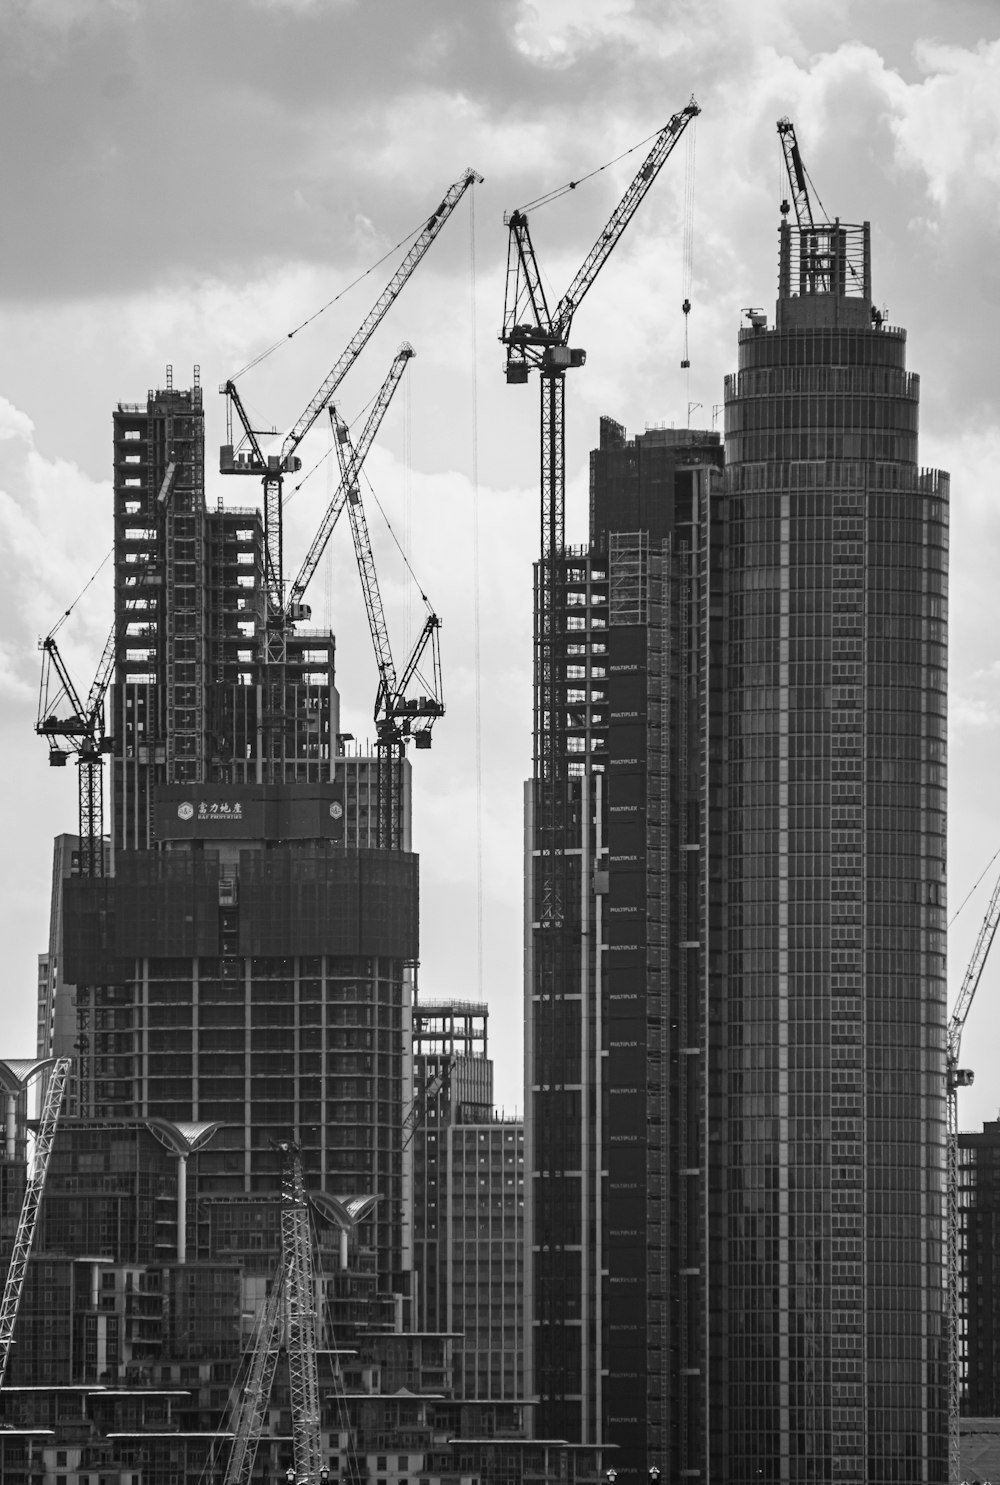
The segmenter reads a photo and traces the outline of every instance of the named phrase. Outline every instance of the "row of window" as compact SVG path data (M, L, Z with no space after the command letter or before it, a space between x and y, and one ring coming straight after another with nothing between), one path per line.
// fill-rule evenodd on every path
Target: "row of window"
M841 430L845 432L890 429L915 435L918 430L918 406L916 397L885 394L865 396L838 395L740 397L726 406L726 446L728 455L731 438L737 433L765 429L790 429Z

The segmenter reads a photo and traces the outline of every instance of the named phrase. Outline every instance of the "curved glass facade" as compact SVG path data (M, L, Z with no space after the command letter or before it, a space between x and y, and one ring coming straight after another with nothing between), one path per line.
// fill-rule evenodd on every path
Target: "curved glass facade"
M917 467L918 379L905 371L905 331L880 326L866 284L861 297L831 292L782 296L773 330L762 324L740 333L738 373L726 381L726 490L714 602L722 626L726 682L716 700L710 749L711 838L717 851L709 967L709 1449L712 1480L802 1481L945 1482L947 1470L947 1386L943 1308L945 1105L945 777L948 476ZM782 228L783 286L796 231Z

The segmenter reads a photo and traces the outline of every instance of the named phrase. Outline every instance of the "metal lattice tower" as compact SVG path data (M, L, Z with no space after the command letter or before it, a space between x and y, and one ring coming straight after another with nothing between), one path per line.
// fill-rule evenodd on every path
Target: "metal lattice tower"
M27 1179L21 1211L12 1249L0 1307L0 1390L4 1386L8 1364L14 1341L16 1322L48 1167L49 1160L72 1062L70 1058L59 1058L52 1069L46 1089L31 1167Z
M259 1316L252 1343L251 1362L234 1427L233 1445L223 1485L250 1485L258 1446L269 1401L281 1341L281 1311L285 1285L284 1265L279 1262L266 1303Z
M283 1156L281 1223L287 1309L287 1344L295 1469L298 1478L315 1485L323 1466L320 1429L320 1410L317 1363L316 1290L313 1268L309 1212L298 1148L291 1143L282 1146Z

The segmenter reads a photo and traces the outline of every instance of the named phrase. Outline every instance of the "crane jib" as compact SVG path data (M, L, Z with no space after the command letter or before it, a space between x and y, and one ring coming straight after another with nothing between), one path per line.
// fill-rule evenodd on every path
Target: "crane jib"
M449 189L435 213L431 216L366 318L359 327L339 359L283 442L281 451L283 459L293 452L330 400L334 392L395 300L469 186L481 182L482 177L470 167Z
M689 123L701 112L693 98L685 108L673 116L657 137L652 147L556 310L552 323L568 336L572 316L634 215L636 210Z
M289 607L301 601L318 565L349 492L351 481L356 482L360 469L409 360L415 355L412 346L405 342L398 351L372 408L358 444L353 448L348 475L343 478L324 516L289 594ZM338 431L338 453L345 443L349 443L349 435L345 425L343 437ZM336 419L336 410L331 406L331 418Z

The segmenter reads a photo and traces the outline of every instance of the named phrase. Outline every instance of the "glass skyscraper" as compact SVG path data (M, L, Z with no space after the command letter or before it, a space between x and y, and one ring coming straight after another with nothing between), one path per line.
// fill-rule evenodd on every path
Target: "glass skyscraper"
M946 1479L946 1375L943 1315L946 645L948 477L917 463L918 379L905 371L905 331L885 325L871 300L869 225L829 224L807 231L783 222L775 327L756 311L739 337L739 371L726 382L726 493L718 601L724 621L723 648L710 659L724 677L710 746L713 849L709 981L708 1154L709 1471L718 1480L913 1482Z
M539 713L541 729L555 722L565 736L557 868L563 876L561 927L545 923L544 778L529 791L525 1080L526 1392L539 1398L539 1435L611 1445L604 1458L625 1480L641 1478L653 1462L670 1481L699 1470L704 1456L704 1092L705 996L701 947L707 861L705 747L710 505L722 498L722 446L717 432L652 428L627 439L624 427L605 417L591 462L590 542L561 554L555 577L555 665L561 718ZM546 618L537 604L536 635Z
M540 905L546 778L539 768L529 794L526 1020L526 1367L547 1433L615 1446L618 1472L725 1485L910 1485L947 1480L947 1383L944 1321L945 1025L945 777L948 476L917 465L918 379L905 368L906 331L887 325L872 301L869 224L826 223L807 231L783 222L776 321L753 309L739 340L739 371L727 380L724 477L706 435L652 429L630 441L607 419L591 464L591 544L563 553L556 580L558 689L567 748L559 787L566 911L555 942Z

